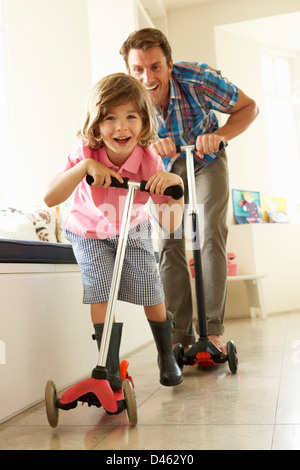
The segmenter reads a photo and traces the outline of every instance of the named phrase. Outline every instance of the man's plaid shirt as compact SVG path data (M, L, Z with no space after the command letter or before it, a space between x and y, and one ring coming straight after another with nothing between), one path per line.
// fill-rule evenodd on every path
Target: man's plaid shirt
M221 75L219 71L213 69L206 64L194 62L181 62L173 65L173 69L170 78L170 97L167 115L163 116L156 111L158 123L158 132L159 138L163 138L170 137L177 145L188 145L195 144L197 136L206 133L211 133L217 130L219 126L217 117L213 110L224 113L228 113L233 108L237 101L238 97L238 88ZM207 166L216 156L216 154L205 154L203 159L196 159L200 161L202 165ZM171 165L170 159L164 158L165 167L169 170Z

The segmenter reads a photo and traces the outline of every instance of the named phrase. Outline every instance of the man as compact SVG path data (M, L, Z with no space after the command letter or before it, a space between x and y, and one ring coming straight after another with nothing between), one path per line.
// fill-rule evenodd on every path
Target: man
M173 64L170 45L161 31L153 28L144 28L131 34L122 46L120 52L124 59L128 73L135 77L144 85L150 96L156 111L159 128L159 139L152 146L153 150L165 160L169 159L168 170L181 176L186 188L187 184L185 159L176 153L176 144L183 145L197 144L194 154L195 178L198 204L204 204L204 241L202 249L202 263L204 283L204 292L207 315L208 336L222 352L226 353L226 345L222 339L227 287L227 260L226 249L227 231L226 220L229 192L227 160L225 149L218 150L221 142L228 142L246 130L259 113L256 103L241 90L208 65L194 62ZM167 309L173 313L176 327L173 336L173 343L181 342L185 350L195 342L192 324L192 300L190 280L186 259L184 229L180 238L175 234L169 239L162 240L160 254L160 272L164 287ZM227 122L220 128L214 110L228 114Z

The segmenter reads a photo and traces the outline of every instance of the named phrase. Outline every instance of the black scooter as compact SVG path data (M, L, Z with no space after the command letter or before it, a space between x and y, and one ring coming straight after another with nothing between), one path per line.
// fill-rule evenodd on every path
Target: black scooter
M193 258L195 278L195 288L199 338L197 342L191 346L187 352L184 352L183 346L179 343L174 346L174 354L178 364L182 369L184 365L188 365L193 366L197 364L201 366L210 366L228 362L230 370L234 375L237 371L238 367L238 360L236 346L232 340L227 342L227 354L223 354L220 349L216 347L214 343L209 340L207 330L206 310L205 306L203 282L201 256L199 223L196 194L194 171L194 161L192 153L195 148L194 144L189 146L176 146L177 153L185 150L189 200L189 209L188 213L191 217L192 239ZM219 149L220 151L225 145L221 143Z

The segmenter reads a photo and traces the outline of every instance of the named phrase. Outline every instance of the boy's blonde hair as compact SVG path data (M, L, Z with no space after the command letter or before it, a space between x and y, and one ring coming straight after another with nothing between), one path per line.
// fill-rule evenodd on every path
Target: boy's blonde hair
M114 73L103 78L94 85L89 99L85 122L81 130L76 134L81 138L92 148L99 148L105 146L99 128L101 122L113 107L131 102L135 104L138 112L142 119L143 126L139 142L140 146L147 147L157 138L157 124L155 115L152 104L147 92L144 87L138 80L131 76L124 73Z

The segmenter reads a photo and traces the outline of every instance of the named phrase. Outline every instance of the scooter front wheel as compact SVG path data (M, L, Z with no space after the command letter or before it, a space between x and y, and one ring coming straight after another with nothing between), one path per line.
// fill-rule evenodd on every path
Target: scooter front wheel
M136 425L138 420L137 417L137 409L134 391L130 380L126 378L123 382L122 387L125 401L126 405L126 411L129 422L131 426L135 426Z
M46 385L45 390L45 396L46 412L48 421L51 427L55 428L57 426L59 417L59 410L57 407L57 394L55 384L50 380L49 380Z

